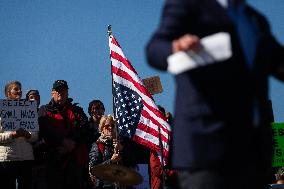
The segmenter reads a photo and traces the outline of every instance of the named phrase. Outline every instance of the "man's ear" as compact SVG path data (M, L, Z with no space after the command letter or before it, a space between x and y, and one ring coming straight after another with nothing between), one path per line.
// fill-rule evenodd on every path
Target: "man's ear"
M7 93L7 97L6 95L7 98L11 96L11 90L8 90Z
M51 93L52 98L53 97L56 91L52 90Z

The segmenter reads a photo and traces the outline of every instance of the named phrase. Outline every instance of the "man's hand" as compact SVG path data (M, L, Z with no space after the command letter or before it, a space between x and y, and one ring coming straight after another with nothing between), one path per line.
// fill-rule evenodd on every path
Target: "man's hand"
M113 139L114 152L119 153L123 148L123 147L120 142L116 139Z
M90 174L90 178L93 184L95 184L97 179L96 177Z
M197 51L199 47L199 41L200 41L198 37L194 35L186 34L177 39L172 42L172 47L173 53L175 53L179 51L186 51L190 50Z
M111 158L111 162L114 163L118 162L122 159L119 153L114 153Z
M14 140L14 138L18 138L19 137L16 131L12 131L10 134L10 138L11 136Z
M11 133L12 138L14 138L23 137L27 139L31 138L31 134L26 130L22 128L21 128L17 130L12 132Z
M16 131L19 132L19 136L23 137L27 139L31 138L31 134L26 130L21 128Z

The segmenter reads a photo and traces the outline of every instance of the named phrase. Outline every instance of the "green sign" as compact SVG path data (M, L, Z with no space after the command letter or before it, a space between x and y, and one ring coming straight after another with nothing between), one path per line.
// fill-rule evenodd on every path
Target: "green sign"
M272 123L273 139L273 150L274 150L273 154L273 158L272 165L274 167L280 167L284 166L284 123Z

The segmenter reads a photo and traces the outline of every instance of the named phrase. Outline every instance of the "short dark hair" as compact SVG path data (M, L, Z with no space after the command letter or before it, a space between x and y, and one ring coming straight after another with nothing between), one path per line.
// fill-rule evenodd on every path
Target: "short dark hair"
M34 89L29 90L26 94L26 99L28 100L30 95L34 94L35 95L40 96L39 91Z
M20 82L16 80L15 81L11 81L6 84L4 89L4 93L7 98L8 96L8 91L11 85L18 85L21 89L22 87L22 86Z
M162 111L162 113L165 117L166 111L165 113L165 108L160 105L157 105L158 108L161 113Z
M92 100L89 104L88 108L88 112L91 117L92 115L92 111L91 113L92 109L91 111L92 107L92 106L97 105L103 108L104 112L105 110L105 108L103 103L101 102L103 101L97 100Z

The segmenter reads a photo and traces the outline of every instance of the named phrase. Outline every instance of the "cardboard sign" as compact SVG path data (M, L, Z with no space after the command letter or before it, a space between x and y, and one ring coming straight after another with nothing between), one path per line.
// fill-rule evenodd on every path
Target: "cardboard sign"
M284 123L272 123L273 139L273 157L272 166L275 167L280 167L284 166Z
M28 131L37 131L39 130L38 123L37 102L35 101L21 100L12 100L0 99L0 113L2 130L7 131L14 131L20 128L22 128Z
M159 76L155 76L141 80L143 81L143 83L148 90L151 94L152 95L160 93L164 92L163 91L162 85L160 80Z

